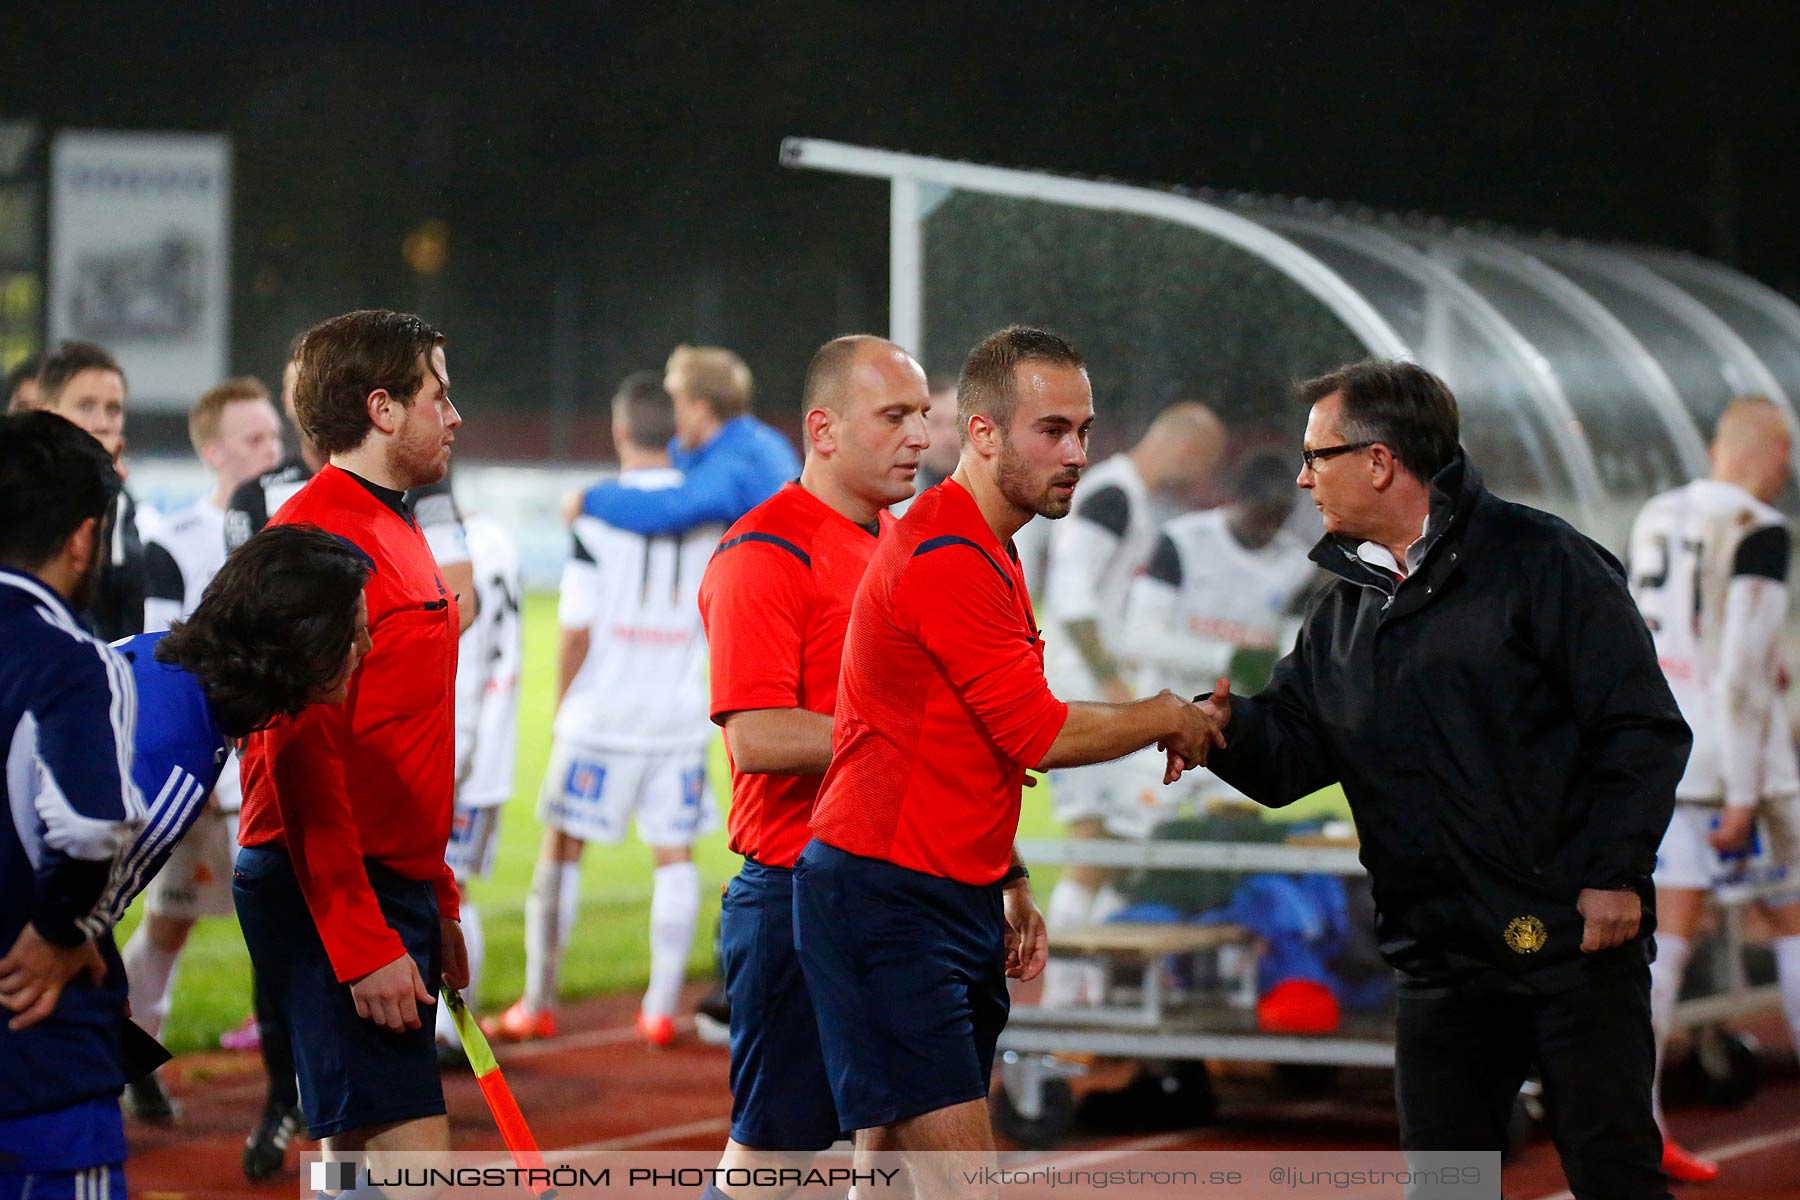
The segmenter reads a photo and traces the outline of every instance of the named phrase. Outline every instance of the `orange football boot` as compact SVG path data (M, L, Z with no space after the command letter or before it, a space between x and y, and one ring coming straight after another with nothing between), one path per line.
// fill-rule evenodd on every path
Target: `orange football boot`
M557 1037L558 1030L556 1018L553 1012L548 1011L532 1014L525 1008L524 999L519 999L496 1017L483 1017L480 1022L480 1029L490 1041L518 1043Z

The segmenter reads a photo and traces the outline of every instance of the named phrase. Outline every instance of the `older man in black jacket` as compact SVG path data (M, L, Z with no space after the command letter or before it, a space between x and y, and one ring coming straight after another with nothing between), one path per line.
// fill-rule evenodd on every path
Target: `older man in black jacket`
M1545 1083L1562 1162L1576 1197L1661 1197L1667 1194L1649 1096L1654 1055L1647 996L1655 902L1649 878L1691 742L1615 558L1556 517L1493 496L1459 447L1457 404L1442 380L1407 362L1365 361L1305 383L1300 397L1311 406L1298 485L1311 493L1327 532L1310 557L1338 579L1313 606L1295 646L1257 697L1230 696L1222 685L1211 699L1229 740L1207 765L1261 803L1276 807L1340 781L1352 806L1377 905L1380 949L1400 975L1396 1093L1406 1150L1501 1149L1512 1098L1535 1060Z

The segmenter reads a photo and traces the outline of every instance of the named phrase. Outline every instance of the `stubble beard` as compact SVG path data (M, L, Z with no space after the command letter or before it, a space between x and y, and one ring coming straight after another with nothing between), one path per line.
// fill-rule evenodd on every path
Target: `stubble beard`
M394 446L390 463L396 474L407 482L403 490L439 482L447 475L448 461L443 457L441 441L426 445L402 438Z
M1073 496L1061 496L1052 491L1050 480L1038 485L1020 456L1013 448L1010 439L1003 439L998 462L997 484L1001 493L1010 503L1051 520L1060 519L1068 514L1072 506Z

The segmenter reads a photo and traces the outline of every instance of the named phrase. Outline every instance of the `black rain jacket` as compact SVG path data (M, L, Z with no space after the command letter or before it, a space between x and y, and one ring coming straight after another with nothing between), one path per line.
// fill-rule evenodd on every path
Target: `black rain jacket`
M1412 987L1484 983L1546 994L1579 984L1593 971L1645 963L1653 953L1654 899L1649 878L1692 742L1616 559L1559 518L1492 495L1461 453L1432 479L1428 551L1404 582L1356 557L1353 546L1328 534L1310 556L1338 579L1314 602L1292 652L1279 663L1267 688L1253 698L1233 696L1226 748L1214 751L1207 766L1260 803L1276 808L1341 781L1355 819L1378 911L1377 934L1383 955ZM1577 894L1586 887L1637 889L1646 913L1636 939L1610 951L1584 956Z

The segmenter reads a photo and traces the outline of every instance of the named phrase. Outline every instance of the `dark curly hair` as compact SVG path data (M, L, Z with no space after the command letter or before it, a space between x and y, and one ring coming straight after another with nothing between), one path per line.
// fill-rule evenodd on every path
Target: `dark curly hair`
M237 739L285 715L295 715L340 674L356 634L357 599L374 567L368 556L351 542L308 524L270 526L253 536L228 557L189 619L176 622L155 648L155 660L183 667L199 680L220 731Z

